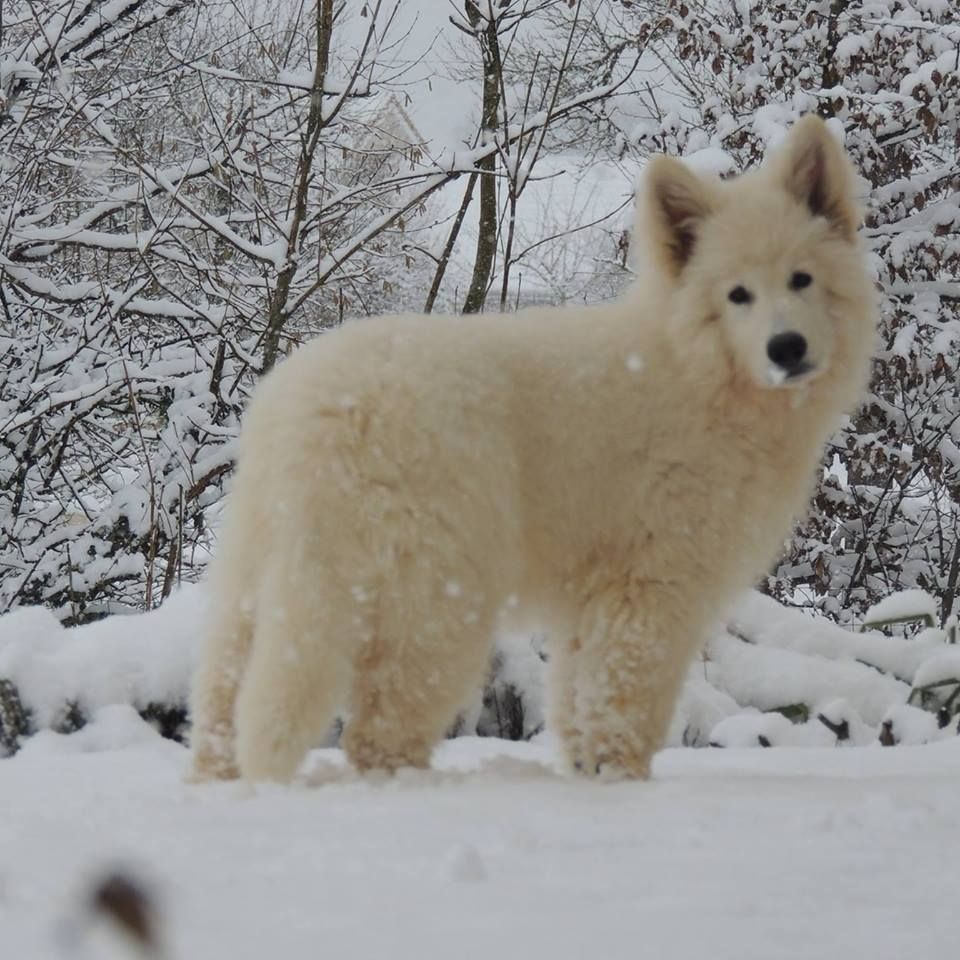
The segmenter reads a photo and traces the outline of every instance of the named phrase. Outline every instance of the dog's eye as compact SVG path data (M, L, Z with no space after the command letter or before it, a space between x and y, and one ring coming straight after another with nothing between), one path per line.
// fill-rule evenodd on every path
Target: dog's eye
M792 274L789 283L790 289L795 290L801 290L811 285L813 278L808 272L798 271Z
M738 285L731 290L728 295L728 299L735 304L748 304L753 300L753 296L751 292L741 285Z

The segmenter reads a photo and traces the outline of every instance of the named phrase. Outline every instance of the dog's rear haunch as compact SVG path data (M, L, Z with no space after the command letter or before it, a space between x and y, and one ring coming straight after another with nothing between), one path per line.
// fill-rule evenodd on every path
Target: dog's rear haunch
M536 625L550 633L551 722L570 768L586 775L645 778L667 728L683 678L708 629L773 560L809 497L824 442L865 385L875 326L874 292L858 242L853 168L822 120L803 118L763 166L729 182L698 176L676 159L655 158L643 178L636 234L642 262L638 281L619 302L591 307L534 308L512 315L391 317L353 321L305 346L263 379L245 416L237 473L211 575L211 621L193 698L195 776L288 780L337 714L348 717L343 742L352 764L363 770L428 765L433 748L484 677L496 630Z

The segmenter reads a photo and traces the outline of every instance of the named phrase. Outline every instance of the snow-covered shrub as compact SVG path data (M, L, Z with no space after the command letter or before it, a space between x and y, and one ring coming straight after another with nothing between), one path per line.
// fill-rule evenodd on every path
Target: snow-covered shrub
M955 614L947 618L942 628L938 628L939 614L937 601L922 590L914 589L892 594L870 608L865 617L865 627L909 629L912 624L920 623L925 627L914 636L914 643L933 643L935 651L916 668L908 702L936 715L940 729L955 725L954 718L960 716L960 650L957 646L957 618Z
M199 586L185 585L156 610L140 614L116 615L81 626L65 628L47 607L23 607L0 617L0 753L16 751L21 739L43 729L66 734L81 729L97 710L118 704L133 708L160 733L170 739L185 740L188 726L187 699L191 674L202 628L204 590Z
M876 631L855 631L800 611L787 609L770 598L754 592L744 597L732 614L726 628L715 633L709 641L701 669L707 681L728 694L754 718L725 719L710 732L709 742L715 745L835 744L856 745L879 740L883 744L924 741L957 734L956 704L960 694L960 661L944 630L927 629L913 637L888 636ZM914 594L884 609L898 611L904 602L929 610L934 601L926 595ZM790 732L780 720L789 719L798 728ZM921 707L926 719L917 718Z
M49 307L14 287L8 298L8 324L0 329L0 495L0 610L27 604L48 604L67 621L80 622L116 609L122 602L151 605L161 599L207 554L207 512L222 495L222 481L232 463L231 440L236 429L239 393L229 398L230 383L243 378L239 365L211 340L202 347L169 318L97 316L101 308Z
M491 665L490 678L482 694L482 705L479 714L467 716L463 732L475 732L482 736L494 736L514 740L529 739L544 729L546 714L544 679L546 656L543 638L519 634L504 636L498 640Z

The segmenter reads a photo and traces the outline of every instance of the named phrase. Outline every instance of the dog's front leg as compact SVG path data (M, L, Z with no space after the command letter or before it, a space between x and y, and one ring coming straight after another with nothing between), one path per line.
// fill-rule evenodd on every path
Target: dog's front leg
M649 777L652 755L662 746L689 663L699 645L700 632L691 620L689 606L681 592L666 585L643 583L621 577L603 590L592 592L582 606L578 634L581 646L577 654L572 726L575 730L576 766L580 774L608 779L643 779Z

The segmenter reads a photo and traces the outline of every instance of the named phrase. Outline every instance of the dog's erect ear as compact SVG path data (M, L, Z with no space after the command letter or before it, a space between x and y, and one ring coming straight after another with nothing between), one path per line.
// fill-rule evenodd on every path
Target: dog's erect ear
M651 232L655 253L673 274L679 274L690 259L696 246L699 229L713 209L712 196L707 184L677 159L658 155L649 161L645 174L646 194L649 221L646 226Z
M823 216L840 235L849 240L854 238L859 220L859 213L854 194L854 174L852 166L841 146L830 133L824 121L816 115L807 115L798 121L790 131L781 158L781 176L788 190L816 216Z

